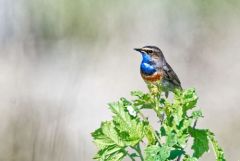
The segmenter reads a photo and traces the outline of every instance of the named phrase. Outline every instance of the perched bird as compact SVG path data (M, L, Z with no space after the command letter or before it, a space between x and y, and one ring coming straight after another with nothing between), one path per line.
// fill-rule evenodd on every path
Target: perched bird
M154 46L145 46L141 48L137 48L133 49L141 53L142 57L142 61L140 67L140 69L141 75L144 81L149 85L155 85L158 83L162 84L161 85L161 89L165 92L166 97L168 96L168 92L170 91L174 92L176 88L177 89L182 89L180 80L169 64L167 62L162 52L158 47Z

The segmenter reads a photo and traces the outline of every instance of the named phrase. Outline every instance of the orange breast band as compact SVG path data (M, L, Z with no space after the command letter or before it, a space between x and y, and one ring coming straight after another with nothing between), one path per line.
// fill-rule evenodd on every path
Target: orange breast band
M163 74L159 72L157 72L152 75L143 75L145 74L141 73L142 78L146 81L151 82L155 82L161 80L163 76Z

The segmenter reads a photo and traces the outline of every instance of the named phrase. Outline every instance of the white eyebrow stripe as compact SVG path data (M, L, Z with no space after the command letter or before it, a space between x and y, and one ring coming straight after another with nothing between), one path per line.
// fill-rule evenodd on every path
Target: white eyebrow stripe
M153 49L149 48L141 48L144 50L149 50L153 51Z
M150 48L141 48L144 50L153 50Z

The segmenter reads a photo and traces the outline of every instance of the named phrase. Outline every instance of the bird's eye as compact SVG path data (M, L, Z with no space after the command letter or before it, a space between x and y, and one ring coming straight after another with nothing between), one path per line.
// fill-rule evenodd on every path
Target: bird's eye
M154 52L152 50L148 50L149 55L150 54Z

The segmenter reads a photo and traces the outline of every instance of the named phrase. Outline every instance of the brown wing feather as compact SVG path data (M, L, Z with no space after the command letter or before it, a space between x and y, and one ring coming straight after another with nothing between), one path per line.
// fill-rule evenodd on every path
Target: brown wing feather
M176 87L182 89L181 84L181 83L178 77L171 67L167 62L166 64L163 68L165 76L165 80L166 79L170 82Z

